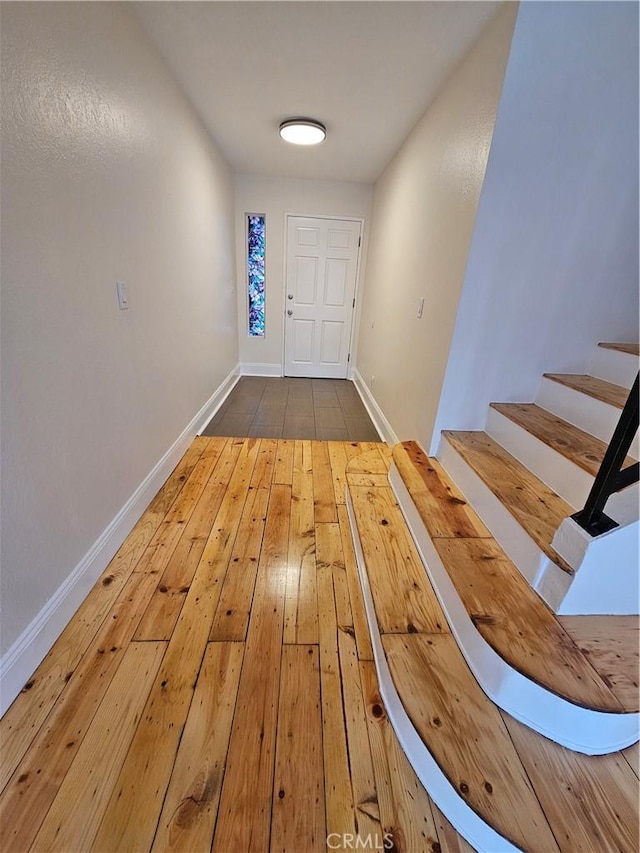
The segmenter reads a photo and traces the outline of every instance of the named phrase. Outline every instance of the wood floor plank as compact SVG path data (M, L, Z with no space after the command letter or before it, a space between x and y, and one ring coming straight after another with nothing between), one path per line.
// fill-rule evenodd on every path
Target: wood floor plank
M453 786L470 806L501 834L521 849L545 853L559 849L498 711L476 683L451 635L434 634L430 635L385 635L383 644L394 682L406 711L427 747Z
M318 567L318 606L322 617L319 621L320 644L321 690L326 816L327 835L335 833L341 836L347 833L353 834L356 827L343 706L340 666L338 651L338 632L333 585L333 575L330 567Z
M153 838L197 678L241 516L258 450L258 444L253 440L245 440L239 458L169 644L162 664L93 846L96 851L116 849L148 849ZM163 748L159 750L152 747L162 738Z
M358 652L359 660L373 660L373 654L358 572L351 533L349 520L346 506L338 506L338 513L340 532L353 624Z
M328 442L328 449L334 488L335 503L339 506L345 504L345 491L347 483L346 476L346 468L348 463L346 450L344 442Z
M442 434L452 446L525 530L543 552L563 570L573 573L572 569L559 557L551 543L560 524L574 512L573 508L487 434L481 431L446 431Z
M0 721L0 791L2 791L76 668L141 557L154 537L172 504L176 499L204 450L204 442L194 442L188 449L174 470L133 529L53 647Z
M188 851L192 853L209 853L217 815L227 752L241 669L244 647L242 643L208 643L192 701L153 844L153 851Z
M349 473L347 477L349 485L360 486L383 487L388 486L388 475L379 473L375 474L355 473Z
M490 533L462 494L435 459L428 458L416 442L404 442L393 449L393 459L404 482L431 537L490 537Z
M210 531L223 499L243 445L229 441L218 453L205 486L193 507L192 515L184 526L182 535L168 562L135 636L134 640L169 640L205 547Z
M363 697L361 679L354 634L346 630L339 630L338 641L344 710L354 806L359 835L382 838L379 806Z
M312 450L313 481L314 503L314 513L315 523L332 522L337 522L337 513L334 495L333 480L328 450L326 442L312 441Z
M277 443L277 449L276 458L273 476L273 482L277 484L292 485L294 456L294 440L280 439Z
M360 661L360 670L377 792L383 847L385 842L399 853L433 853L437 848L438 837L432 814L431 801L408 761L398 741L387 715L380 694L374 661Z
M322 728L320 697L319 653L317 645L284 645L282 652L282 658L272 815L270 849L274 853L297 853L301 851L326 851L326 846Z
M250 486L250 492L244 510L234 548L227 572L210 636L210 641L244 641L247 630L266 518L278 441L261 439Z
M295 441L292 498L284 624L284 643L318 644L318 618L317 601L312 458L311 441Z
M366 451L366 446L361 442L345 442L344 445L345 453L348 462L358 456L362 453Z
M133 573L104 621L93 642L75 670L71 679L15 771L0 798L0 849L14 851L28 850L74 758L110 683L119 666L157 582L157 577L150 574Z
M337 623L339 629L347 629L353 631L353 620L348 587L340 527L338 523L316 525L316 559L318 569L325 568L331 571L333 577L334 595Z
M126 650L121 663L93 719L34 842L33 849L39 851L57 851L64 853L88 849L92 843L143 709L166 648L165 643L131 643Z
M278 443L276 439L261 439L258 455L255 466L251 484L252 488L270 488L273 481L273 477Z
M640 622L637 616L567 616L558 618L562 625L612 691L626 711L637 711L639 707L640 639Z
M250 494L245 505L236 540L227 571L209 639L216 642L244 642L248 625L260 553L263 537L269 498L269 488L255 488Z
M350 487L360 539L365 557L370 584L373 588L377 620L382 633L448 632L448 624L432 588L391 489L384 488Z
M389 462L380 452L377 444L371 444L363 443L361 446L361 452L350 460L347 467L347 479L350 480L350 475L361 474L374 474L387 475L389 467Z
M455 829L434 803L432 803L432 809L436 826L439 845L441 853L475 853L474 849Z
M580 375L545 373L544 377L619 409L623 408L629 395L629 390L603 380L584 374Z
M636 743L624 749L621 753L632 769L636 776L640 776L640 743L636 742Z
M527 728L503 712L505 723L563 853L602 852L634 853L639 849L638 826L638 781L627 762L617 753L600 756L585 756L562 747ZM556 784L549 784L550 780L556 780Z
M598 471L607 448L607 444L532 403L490 403L491 407L505 416L594 477ZM635 460L630 457L626 457L623 467L633 464Z
M291 486L273 485L271 494L241 677L213 846L214 853L236 850L264 852L269 845L279 685L291 498Z
M477 630L505 661L518 671L557 694L586 707L620 712L623 707L564 629L550 609L534 591L493 539L435 539L434 545Z

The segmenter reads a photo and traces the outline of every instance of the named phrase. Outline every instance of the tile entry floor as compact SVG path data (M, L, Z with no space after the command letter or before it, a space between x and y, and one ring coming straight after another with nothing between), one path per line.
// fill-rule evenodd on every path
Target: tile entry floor
M202 433L207 436L274 438L372 442L380 439L353 383L348 380L297 378L272 378L243 376L221 408Z

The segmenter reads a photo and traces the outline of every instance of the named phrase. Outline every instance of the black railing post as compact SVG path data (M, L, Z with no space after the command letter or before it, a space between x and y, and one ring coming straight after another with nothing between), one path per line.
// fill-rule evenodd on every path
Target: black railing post
M640 404L639 382L640 374L638 374L602 462L587 500L583 509L571 516L580 526L593 536L600 535L618 526L616 522L604 513L605 505L610 495L640 480L640 467L637 463L621 470L639 424Z

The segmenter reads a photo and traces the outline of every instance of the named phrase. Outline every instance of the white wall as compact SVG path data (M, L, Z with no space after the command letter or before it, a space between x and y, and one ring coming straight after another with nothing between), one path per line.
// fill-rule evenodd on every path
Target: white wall
M435 432L433 449L442 428L482 429L489 401L532 401L543 372L584 372L597 340L638 340L638 4L606 3L524 3L519 13L473 239Z
M373 210L357 368L400 439L414 438L428 444L433 427L460 293L506 65L517 5L505 4L492 19L375 185ZM421 296L425 301L422 319L415 317Z
M3 123L2 178L2 651L6 650L42 608L237 362L233 186L231 173L125 4L15 4L2 6ZM115 279L124 279L130 288L130 311L117 311Z
M238 302L238 330L241 362L244 368L254 369L257 364L277 375L282 368L284 318L285 218L286 213L365 218L360 274L360 281L363 281L372 190L370 184L249 176L245 175L236 177L236 231ZM264 338L252 338L248 336L248 319L246 270L245 217L247 213L266 214L266 317Z

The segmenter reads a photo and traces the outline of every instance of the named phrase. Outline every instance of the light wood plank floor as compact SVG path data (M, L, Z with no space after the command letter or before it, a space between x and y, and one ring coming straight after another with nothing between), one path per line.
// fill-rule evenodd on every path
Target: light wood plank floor
M344 503L345 465L364 451L379 459L378 472L386 471L386 445L252 439L197 438L36 673L1 721L0 848L4 851L222 851L314 851L353 848L358 834L381 850L387 832L395 850L410 853L471 850L430 801L402 753L380 701Z

